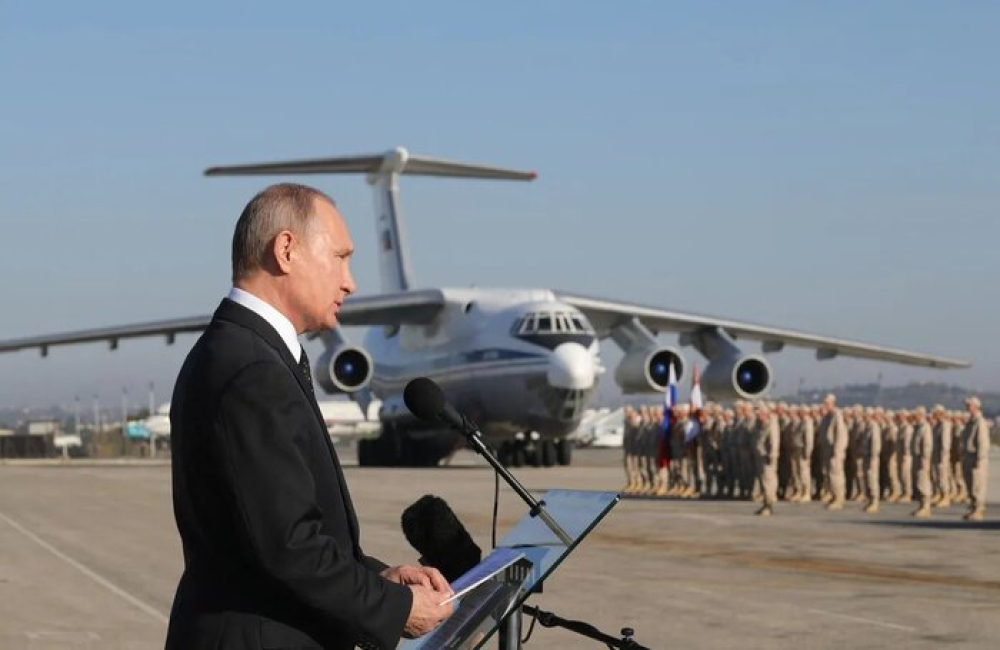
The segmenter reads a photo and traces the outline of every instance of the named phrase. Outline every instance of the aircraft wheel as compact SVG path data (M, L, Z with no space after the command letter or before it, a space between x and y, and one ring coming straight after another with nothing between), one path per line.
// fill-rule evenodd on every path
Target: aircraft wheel
M522 443L518 442L511 443L511 458L510 467L520 468L524 465L526 460L525 447Z
M561 466L567 466L571 465L572 459L572 443L564 438L555 443L556 461Z
M503 441L499 445L496 451L497 458L500 464L506 467L510 466L512 460L511 443L507 441Z
M357 455L358 465L361 467L368 467L374 465L374 459L373 440L367 439L359 439L357 442Z
M541 463L543 467L552 467L557 461L557 453L555 441L547 439L540 442L540 447Z

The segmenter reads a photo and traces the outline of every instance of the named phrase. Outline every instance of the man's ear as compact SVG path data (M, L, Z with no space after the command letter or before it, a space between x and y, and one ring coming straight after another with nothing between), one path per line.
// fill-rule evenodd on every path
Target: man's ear
M280 270L282 274L288 274L291 270L291 261L297 244L297 240L292 232L287 230L283 230L277 234L273 241L272 252L276 267Z

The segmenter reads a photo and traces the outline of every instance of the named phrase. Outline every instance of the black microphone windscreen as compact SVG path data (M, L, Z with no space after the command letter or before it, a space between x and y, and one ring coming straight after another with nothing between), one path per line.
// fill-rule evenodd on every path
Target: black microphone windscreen
M439 386L431 379L424 377L419 377L409 381L404 390L404 403L414 416L426 421L437 421L441 412L444 408L446 403L445 397Z
M430 495L426 495L405 509L401 519L402 529L407 540L421 555L421 563L437 568L450 583L480 562L482 555L481 551L444 499Z

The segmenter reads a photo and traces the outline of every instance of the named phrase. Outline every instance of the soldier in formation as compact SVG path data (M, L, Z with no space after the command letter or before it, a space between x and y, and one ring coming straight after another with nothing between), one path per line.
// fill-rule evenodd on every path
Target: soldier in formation
M966 399L966 412L949 411L942 405L896 410L874 407L839 408L832 393L817 405L800 405L736 400L729 409L713 402L694 410L683 404L674 407L665 429L663 407L625 408L624 456L625 494L668 497L754 500L761 504L755 512L770 517L779 501L794 503L822 502L829 511L843 510L849 501L863 502L863 513L877 514L882 503L917 503L913 517L931 517L934 510L965 504L965 520L981 521L985 511L989 458L989 427L982 414L978 397Z

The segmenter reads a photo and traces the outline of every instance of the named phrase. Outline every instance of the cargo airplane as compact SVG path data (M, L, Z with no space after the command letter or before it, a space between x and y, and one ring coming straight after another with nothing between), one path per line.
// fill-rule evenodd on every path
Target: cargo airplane
M657 333L678 332L680 346L693 348L708 361L701 378L703 390L715 400L762 397L772 382L772 371L764 355L792 346L814 349L818 360L844 356L939 368L968 367L968 362L853 341L544 288L414 288L398 201L398 182L401 175L532 181L536 174L412 155L400 147L383 154L208 168L205 175L364 174L374 193L382 293L349 298L338 315L342 326L370 326L362 345L349 342L338 328L321 334L325 349L313 367L317 382L328 394L347 393L365 410L374 397L381 399L379 437L359 440L358 458L361 465L434 465L461 444L452 431L433 429L410 414L402 400L403 388L412 377L428 376L439 384L452 404L477 422L506 465L571 463L571 447L567 438L579 425L604 369L599 354L599 341L610 337L625 354L612 373L624 393L664 392L671 363L680 378L687 363L680 349L659 343ZM114 350L121 339L162 335L171 344L178 334L199 332L208 325L211 315L1 341L0 352L38 347L44 357L53 346L106 340ZM761 344L760 353L743 351L743 340Z

